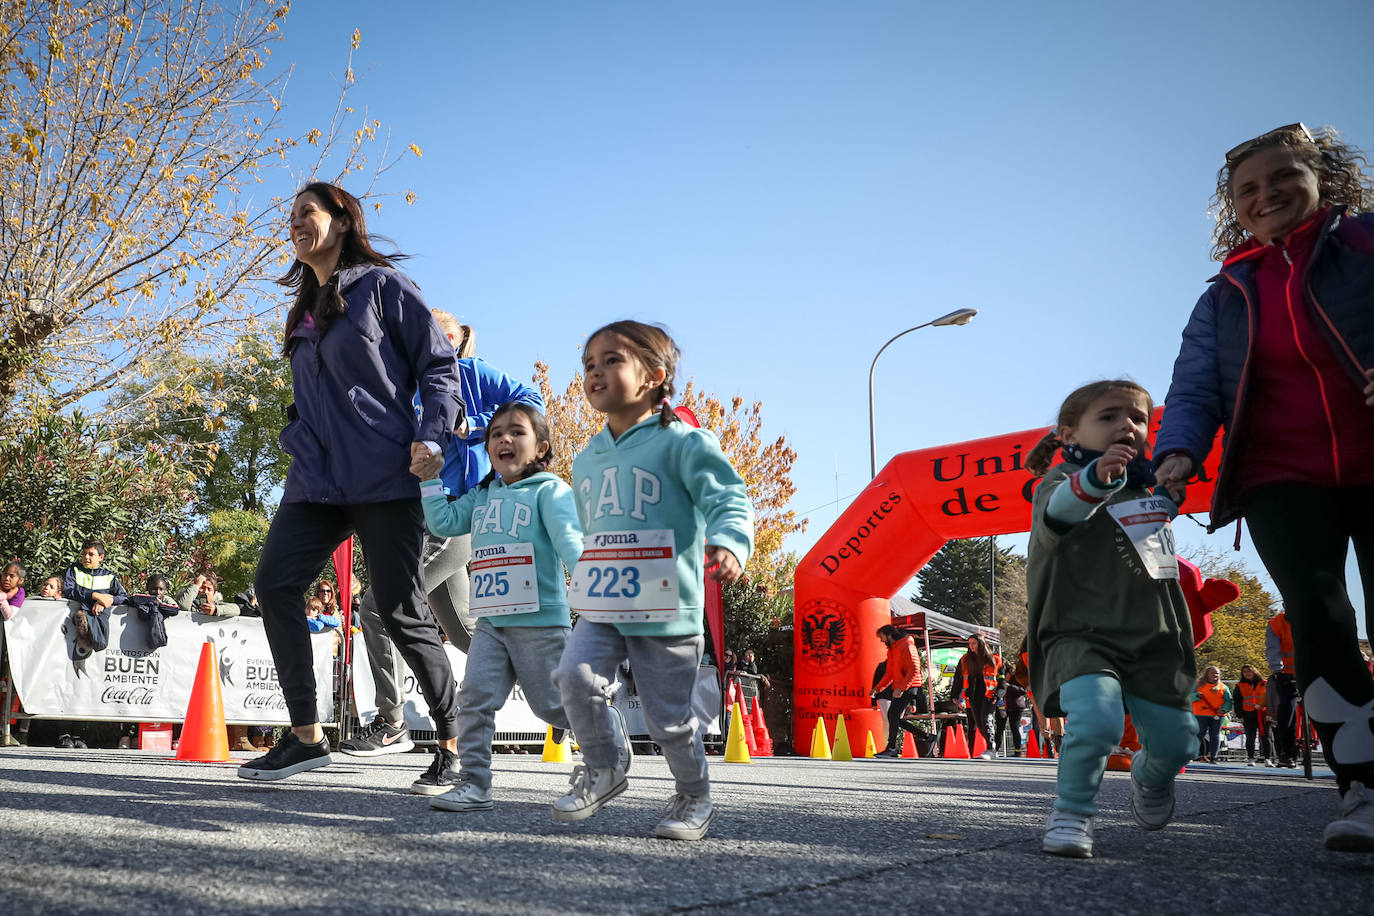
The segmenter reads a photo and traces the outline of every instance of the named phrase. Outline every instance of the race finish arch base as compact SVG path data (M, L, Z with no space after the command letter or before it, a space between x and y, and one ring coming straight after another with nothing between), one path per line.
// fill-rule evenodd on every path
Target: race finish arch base
M875 631L892 620L888 602L948 540L1029 531L1034 478L1024 467L1024 458L1046 433L1045 426L999 436L899 454L890 461L797 565L794 585L794 748L809 747L817 716L830 719L850 709L868 705L874 668L887 654ZM1219 438L1200 474L1191 480L1182 512L1207 512L1221 450ZM1153 446L1163 407L1151 417L1150 441Z

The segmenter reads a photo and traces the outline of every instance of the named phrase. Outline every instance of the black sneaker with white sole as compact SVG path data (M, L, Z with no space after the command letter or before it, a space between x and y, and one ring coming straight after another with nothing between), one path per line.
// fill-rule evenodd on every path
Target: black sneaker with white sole
M362 757L370 757L407 752L415 748L408 727L403 723L399 725L392 725L379 715L374 721L352 738L340 743L339 750L348 755Z
M457 787L464 781L461 774L459 755L439 746L429 767L410 787L410 793L429 796L443 795Z
M309 770L328 765L332 762L327 739L323 738L317 743L304 743L290 731L265 754L251 760L239 767L238 774L241 778L253 780L278 780Z

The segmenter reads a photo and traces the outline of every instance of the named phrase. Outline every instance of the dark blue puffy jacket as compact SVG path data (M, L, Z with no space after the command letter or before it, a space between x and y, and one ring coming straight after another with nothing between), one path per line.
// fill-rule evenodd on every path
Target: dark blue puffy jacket
M1246 376L1258 297L1254 280L1257 265L1250 259L1227 263L1199 300L1184 331L1155 448L1156 464L1172 453L1185 453L1199 469L1212 446L1218 428L1225 427L1224 451L1213 496L1209 531L1225 525L1242 515L1234 487L1233 445L1244 438L1242 422ZM1304 304L1312 321L1345 366L1353 384L1365 388L1364 369L1374 366L1374 214L1346 215L1344 206L1332 207L1320 231L1304 281Z
M347 306L346 314L337 317L322 340L313 326L295 328L290 358L295 402L288 411L288 423L279 438L282 449L292 456L283 498L285 502L366 503L419 497L418 480L409 472L410 444L428 439L445 448L463 413L457 367L451 344L436 323L413 281L394 269L366 264L339 269L337 287ZM419 419L412 404L417 392L423 415Z

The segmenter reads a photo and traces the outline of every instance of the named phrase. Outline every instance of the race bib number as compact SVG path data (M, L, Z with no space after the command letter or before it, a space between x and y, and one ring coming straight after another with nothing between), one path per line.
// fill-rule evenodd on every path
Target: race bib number
M588 619L604 623L663 621L674 620L680 615L674 532L670 530L642 531L606 532L584 536L584 551L573 571L569 592L569 606Z
M471 565L469 610L473 616L496 616L537 612L539 608L538 586L532 543L508 543L475 548Z
M1170 521L1173 505L1167 497L1153 497L1123 501L1106 507L1135 549L1147 573L1155 579L1179 579L1176 544Z

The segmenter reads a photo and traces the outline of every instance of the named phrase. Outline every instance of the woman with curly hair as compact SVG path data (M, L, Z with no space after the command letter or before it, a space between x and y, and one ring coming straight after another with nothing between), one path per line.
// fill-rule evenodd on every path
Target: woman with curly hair
M1277 128L1230 149L1218 174L1213 255L1223 262L1220 273L1196 305L1184 334L1155 451L1159 480L1179 499L1186 480L1203 465L1218 427L1225 427L1224 450L1212 500L1210 531L1245 516L1256 548L1283 597L1292 629L1298 684L1341 792L1340 816L1324 830L1329 849L1374 852L1374 734L1370 723L1374 682L1360 656L1355 618L1343 574L1348 546L1353 540L1368 607L1374 602L1374 214L1369 213L1374 197L1366 157L1329 128L1312 131L1300 123Z

